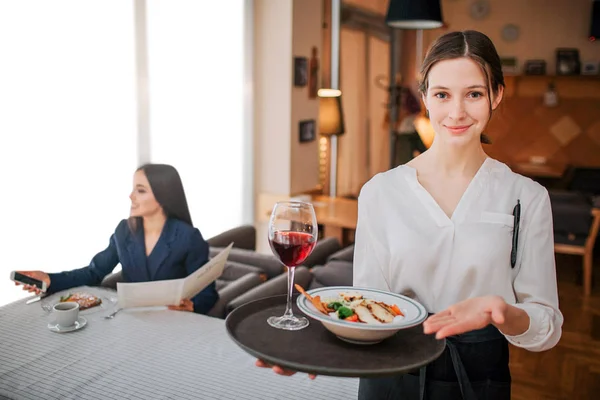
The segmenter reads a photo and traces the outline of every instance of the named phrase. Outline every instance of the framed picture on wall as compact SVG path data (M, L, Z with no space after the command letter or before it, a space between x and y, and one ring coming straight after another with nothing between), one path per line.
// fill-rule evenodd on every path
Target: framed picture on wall
M306 142L310 142L316 139L316 124L315 120L304 120L299 122L299 141L302 143Z
M303 87L307 85L308 81L308 59L305 57L294 57L294 86L299 87Z

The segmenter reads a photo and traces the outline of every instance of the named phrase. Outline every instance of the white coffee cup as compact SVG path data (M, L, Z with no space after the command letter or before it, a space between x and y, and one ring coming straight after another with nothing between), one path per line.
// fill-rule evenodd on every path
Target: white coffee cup
M56 323L61 327L70 327L74 325L78 318L79 310L79 304L75 302L62 302L54 305L53 310L53 314L55 318Z

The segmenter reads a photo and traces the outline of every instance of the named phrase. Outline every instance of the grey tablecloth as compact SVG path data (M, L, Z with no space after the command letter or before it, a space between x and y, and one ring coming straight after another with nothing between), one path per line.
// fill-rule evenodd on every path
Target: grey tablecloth
M88 321L88 325L79 331L60 334L47 329L48 315L37 302L27 306L23 300L0 308L0 399L80 399L138 399L142 400L163 399L328 399L354 399L357 395L358 380L320 376L312 382L304 373L289 377L278 376L270 370L254 367L255 359L237 347L229 338L225 328L224 321L192 313L172 311L122 311L112 320L102 319L107 310L100 309L96 312L81 313ZM88 289L104 296L110 293L98 288Z

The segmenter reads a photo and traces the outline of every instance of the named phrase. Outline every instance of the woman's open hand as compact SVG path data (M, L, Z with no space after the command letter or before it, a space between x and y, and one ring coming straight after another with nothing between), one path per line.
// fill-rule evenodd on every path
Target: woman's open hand
M168 306L168 309L173 310L194 312L194 305L192 301L188 299L183 299L179 305L174 305Z
M40 271L15 271L21 274L25 275L29 277L46 283L46 288L50 287L50 278L48 274L44 272ZM28 291L34 293L38 295L42 293L40 289L35 286L25 284L23 286L23 290ZM16 287L22 284L21 283L15 282Z
M279 366L269 364L261 360L257 360L255 364L257 366L263 368L270 368L276 373L283 376L291 376L295 374L296 372L294 371L286 370L282 368ZM309 374L309 378L314 380L317 376L313 374Z
M429 334L436 333L436 338L441 339L446 337L484 328L489 324L500 325L504 324L506 317L508 306L502 297L498 296L485 296L468 299L451 306L447 309L431 316L424 323L424 333Z

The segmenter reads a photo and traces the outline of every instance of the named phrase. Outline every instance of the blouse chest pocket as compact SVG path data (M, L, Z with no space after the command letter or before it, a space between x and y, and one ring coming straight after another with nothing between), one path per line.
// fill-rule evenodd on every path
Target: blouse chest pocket
M474 257L476 264L482 263L492 268L498 268L499 265L510 266L510 257L512 249L514 221L513 215L509 214L494 212L484 211L479 214L474 213L470 222L465 228L467 233L468 244L470 257Z
M510 214L482 211L479 222L484 223L498 224L506 226L510 228L514 228L514 216Z

